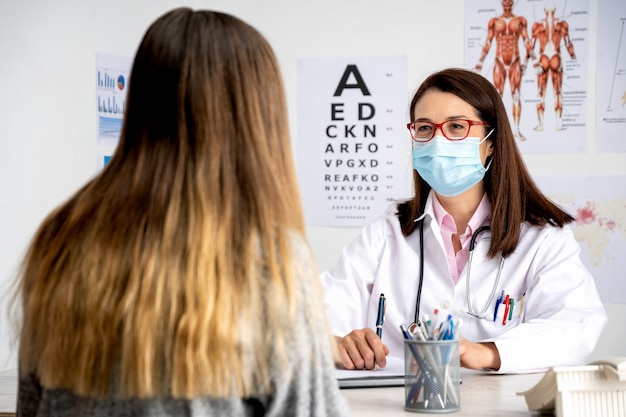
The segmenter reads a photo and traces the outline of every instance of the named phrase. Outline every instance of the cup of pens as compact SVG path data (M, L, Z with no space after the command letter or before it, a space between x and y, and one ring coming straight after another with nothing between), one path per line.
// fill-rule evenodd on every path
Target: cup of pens
M450 413L460 411L460 385L461 379L460 375L459 346L458 339L442 340L422 340L405 338L404 344L405 358L405 411L428 413Z

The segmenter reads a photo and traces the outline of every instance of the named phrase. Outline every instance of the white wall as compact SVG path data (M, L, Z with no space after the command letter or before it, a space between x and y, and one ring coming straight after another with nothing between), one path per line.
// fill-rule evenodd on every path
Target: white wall
M106 2L90 0L3 0L0 4L0 370L16 367L16 351L11 339L6 311L10 292L8 288L27 243L44 216L67 197L96 172L96 129L94 76L96 52L132 56L147 26L157 17L173 7L185 5L195 8L210 8L228 11L251 23L267 36L279 58L286 84L294 142L296 137L296 60L300 57L325 56L369 56L403 54L409 56L410 90L428 73L449 66L463 66L464 2L459 0L420 1L410 0L265 0L176 1L172 0L110 0ZM595 154L594 119L589 119L589 152L575 155L527 155L526 160L532 174L563 173L626 174L626 154ZM336 261L343 246L357 235L358 229L310 227L308 233L320 267L328 268ZM626 337L618 327L618 318L626 315L626 305L606 305L612 318L594 356L626 355ZM598 0L592 0L591 34L596 30L595 11ZM595 108L594 87L590 91L591 108ZM592 66L589 81L595 80L595 70ZM592 44L590 53L594 56L596 47Z

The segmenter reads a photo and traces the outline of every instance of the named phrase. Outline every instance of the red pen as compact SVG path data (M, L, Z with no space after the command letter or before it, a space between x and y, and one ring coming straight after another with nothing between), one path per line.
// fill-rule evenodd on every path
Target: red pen
M505 309L502 322L502 325L506 325L506 321L509 313L510 303L510 298L508 294L507 294L504 301L503 300L503 304L505 304Z

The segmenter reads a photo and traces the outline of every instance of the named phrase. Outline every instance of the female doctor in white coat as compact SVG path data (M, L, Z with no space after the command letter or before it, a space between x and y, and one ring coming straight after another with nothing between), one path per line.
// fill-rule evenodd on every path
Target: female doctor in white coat
M414 95L410 107L411 122L407 126L412 137L415 196L409 200L392 205L381 219L365 227L360 237L345 247L337 267L322 274L331 321L338 340L342 367L350 369L385 367L388 355L403 358L403 337L399 326L418 322L427 314L432 321L436 310L444 320L449 314L463 323L459 329L461 365L473 369L488 369L502 373L539 371L553 366L583 363L596 344L607 319L591 275L581 262L578 245L568 224L574 219L546 198L532 181L516 145L501 98L492 84L479 74L461 69L446 69L428 77ZM382 341L374 331L380 294L385 294L386 307Z

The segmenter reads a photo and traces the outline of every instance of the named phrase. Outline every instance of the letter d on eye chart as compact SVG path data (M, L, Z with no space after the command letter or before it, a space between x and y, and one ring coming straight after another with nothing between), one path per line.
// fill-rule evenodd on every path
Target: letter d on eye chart
M298 130L296 143L297 159L297 170L307 226L340 226L361 227L381 215L392 200L408 197L411 193L410 137L405 128L408 97L408 60L406 56L385 56L377 57L302 58L298 62Z

